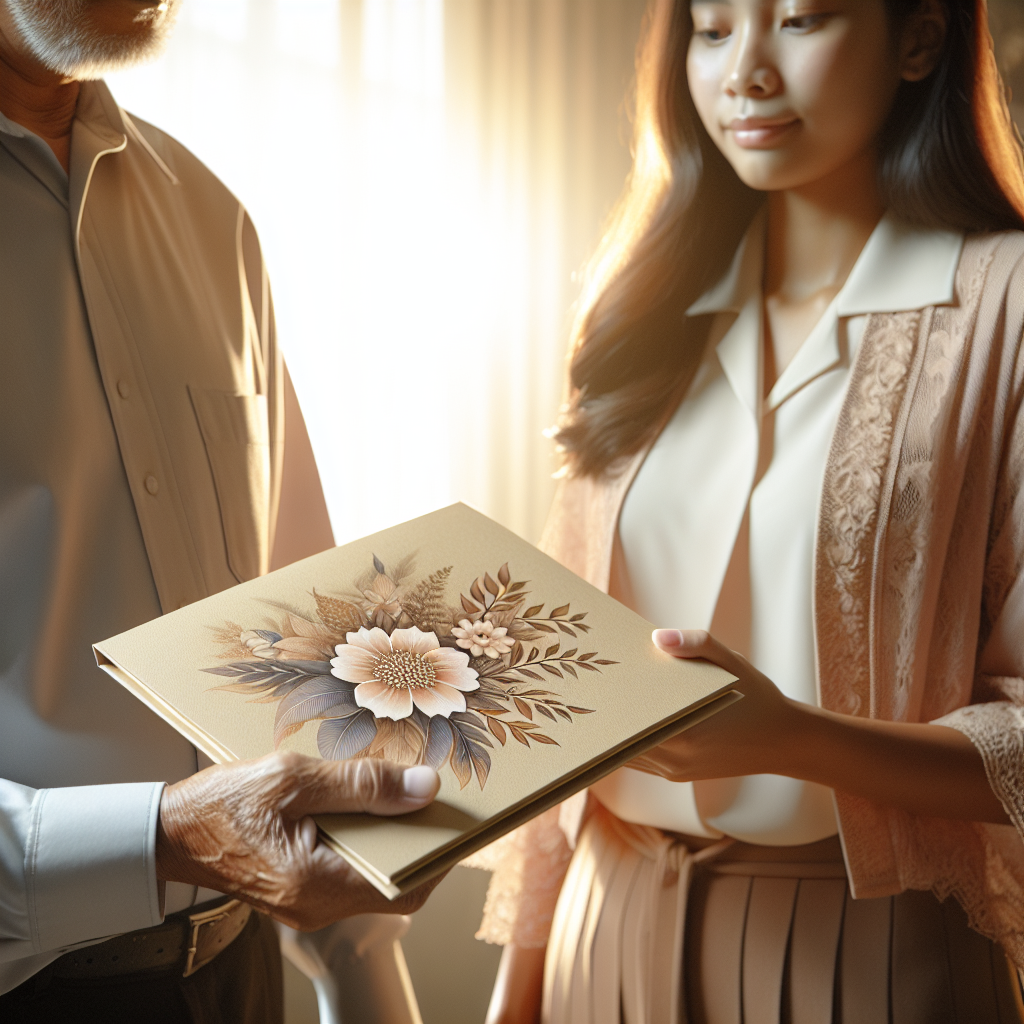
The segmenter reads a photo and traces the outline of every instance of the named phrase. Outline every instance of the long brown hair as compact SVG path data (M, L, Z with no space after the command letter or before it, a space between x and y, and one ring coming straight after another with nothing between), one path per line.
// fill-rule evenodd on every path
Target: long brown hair
M699 121L686 82L685 62L692 26L688 0L652 0L638 51L632 171L607 231L589 267L575 322L569 366L569 399L555 434L571 474L597 475L651 442L683 396L702 357L709 321L703 317L687 318L684 311L722 275L764 195L744 186ZM1020 140L1012 126L994 57L985 0L946 0L949 18L944 52L936 69L921 83L902 82L880 140L879 182L888 210L909 223L968 231L1024 229L1024 162ZM884 0L895 24L918 7L921 0Z

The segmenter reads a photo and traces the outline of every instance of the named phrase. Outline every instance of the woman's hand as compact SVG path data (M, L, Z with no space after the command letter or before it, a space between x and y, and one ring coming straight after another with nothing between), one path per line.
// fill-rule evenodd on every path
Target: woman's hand
M702 631L659 630L652 636L658 647L680 658L701 658L715 663L739 678L735 686L745 698L630 762L630 767L680 782L768 773L805 780L924 816L1009 824L1007 813L990 786L981 755L968 738L952 728L934 724L890 722L835 713L786 698L771 681L742 658Z
M677 781L690 781L766 773L787 774L780 753L784 752L799 721L799 705L783 695L774 684L739 655L727 648L704 631L684 631L658 628L653 634L655 645L676 657L703 659L718 665L738 678L735 688L745 697L698 725L684 731L630 762L629 767Z
M324 761L289 752L278 752L256 760L211 767L165 789L161 802L156 854L157 879L203 886L243 899L289 926L306 931L320 928L343 918L362 913L408 914L421 906L439 878L392 902L386 899L337 854L319 841L312 814L361 812L393 816L422 808L433 799L440 785L436 773L426 765L412 768L377 760Z

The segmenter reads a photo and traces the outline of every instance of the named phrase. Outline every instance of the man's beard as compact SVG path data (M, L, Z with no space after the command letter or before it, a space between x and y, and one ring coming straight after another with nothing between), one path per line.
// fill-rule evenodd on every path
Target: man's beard
M103 33L92 24L89 11L96 6L95 0L6 0L13 19L33 55L50 70L78 80L98 79L106 73L141 63L160 54L166 46L181 0L167 0L158 7L140 7L139 14L129 30L117 34Z

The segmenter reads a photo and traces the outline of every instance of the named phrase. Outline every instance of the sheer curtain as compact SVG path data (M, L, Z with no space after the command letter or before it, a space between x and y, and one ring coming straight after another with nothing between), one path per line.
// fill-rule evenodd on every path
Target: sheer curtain
M187 0L170 49L157 63L109 78L120 104L179 138L213 169L249 208L262 237L272 277L282 342L304 408L339 543L462 498L531 540L538 537L551 496L552 452L542 433L557 413L575 272L585 259L628 171L628 128L623 107L644 0Z

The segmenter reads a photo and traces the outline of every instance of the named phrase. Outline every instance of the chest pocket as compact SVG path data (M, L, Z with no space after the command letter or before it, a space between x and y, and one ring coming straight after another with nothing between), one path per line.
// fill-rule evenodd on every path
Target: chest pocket
M266 395L236 394L189 386L189 391L204 441L216 489L229 566L235 577L242 582L263 574L269 567L270 463L269 428Z

